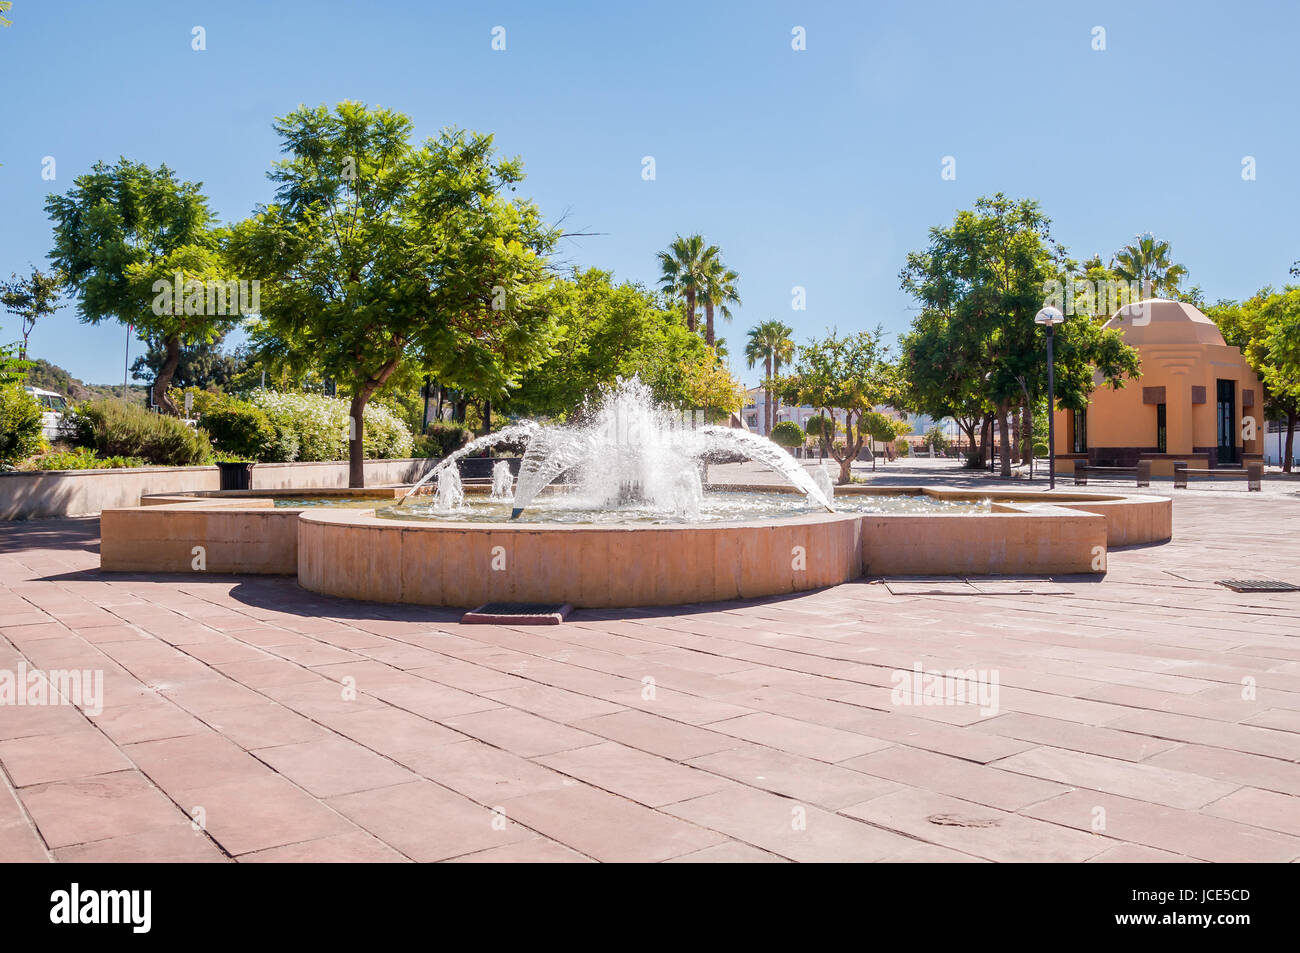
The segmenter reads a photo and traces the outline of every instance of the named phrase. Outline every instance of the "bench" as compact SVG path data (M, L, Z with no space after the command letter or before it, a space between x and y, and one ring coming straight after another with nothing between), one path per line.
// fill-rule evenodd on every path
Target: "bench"
M1093 475L1103 478L1135 477L1137 487L1150 487L1151 461L1147 460L1140 460L1135 466L1129 467L1082 465L1075 464L1075 485L1087 485L1089 476Z
M1190 468L1184 463L1174 463L1174 487L1184 489L1188 487L1188 475L1220 477L1246 477L1248 484L1248 491L1262 491L1263 464L1257 462L1247 463L1244 469L1228 468Z

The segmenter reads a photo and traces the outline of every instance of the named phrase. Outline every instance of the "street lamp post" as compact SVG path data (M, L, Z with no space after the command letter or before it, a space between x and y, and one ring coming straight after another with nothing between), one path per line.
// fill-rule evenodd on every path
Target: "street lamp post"
M1048 392L1049 400L1048 414L1049 432L1049 489L1054 490L1055 483L1054 396L1054 328L1065 321L1064 315L1059 309L1049 306L1039 311L1035 317L1035 322L1045 326L1047 335Z

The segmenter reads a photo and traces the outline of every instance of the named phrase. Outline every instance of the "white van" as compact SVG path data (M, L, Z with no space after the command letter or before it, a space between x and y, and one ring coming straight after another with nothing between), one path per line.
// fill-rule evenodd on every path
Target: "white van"
M47 439L55 439L66 435L66 420L65 415L68 409L67 399L61 394L25 385L24 390L35 397L41 405L42 411L42 434Z

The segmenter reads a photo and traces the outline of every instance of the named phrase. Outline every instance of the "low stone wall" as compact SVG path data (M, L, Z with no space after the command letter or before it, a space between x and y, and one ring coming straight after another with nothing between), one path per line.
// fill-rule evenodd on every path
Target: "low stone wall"
M858 514L825 514L758 523L726 523L686 526L457 524L378 519L370 511L316 509L300 514L298 581L307 590L355 599L471 608L491 601L563 603L589 608L701 603L784 594L840 584L861 575L861 520Z
M106 510L101 513L101 568L110 571L278 574L294 575L298 568L298 540L297 521L301 508L276 508L270 499L207 500L201 505L190 502Z
M55 517L95 515L109 508L137 506L145 495L219 490L219 473L215 466L195 467L149 467L107 470L11 472L0 473L0 521ZM263 490L347 487L348 467L347 461L330 462L276 463L258 464L253 471L253 488ZM430 461L423 459L366 460L366 484L374 487L412 482L426 471Z

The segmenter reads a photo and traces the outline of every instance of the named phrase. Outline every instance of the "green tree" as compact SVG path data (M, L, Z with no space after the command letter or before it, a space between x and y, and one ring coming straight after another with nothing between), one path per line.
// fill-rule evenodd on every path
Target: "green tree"
M706 246L703 237L698 234L685 237L678 234L667 250L658 254L661 269L660 288L671 297L680 298L685 302L687 329L693 333L696 331L696 312L697 300L706 288L709 274L719 254L718 248L712 245Z
M627 281L616 285L610 272L594 269L575 270L569 277L553 281L541 298L541 305L556 324L557 343L549 356L524 374L519 388L511 394L505 407L509 413L563 418L579 407L588 395L623 378L640 377L660 403L686 408L691 400L686 388L687 370L696 366L707 349L703 340L683 327L680 313L643 287Z
M952 225L931 228L929 247L910 254L900 276L902 287L919 301L923 310L913 326L913 335L921 335L923 347L904 346L903 372L909 377L909 391L927 413L970 417L973 410L992 409L1002 440L1001 476L1009 478L1014 450L1008 421L1013 412L1022 416L1024 443L1032 448L1032 410L1046 392L1045 336L1034 320L1049 287L1059 284L1070 266L1064 250L1051 239L1049 221L1033 200L1013 200L1000 193L977 200L974 209L959 212ZM1104 331L1097 320L1077 315L1056 330L1057 396L1063 406L1084 406L1096 372L1112 387L1122 386L1124 377L1136 376L1139 364L1136 350L1125 345L1118 331ZM952 364L952 378L945 368L928 368L936 362Z
M211 340L202 339L193 344L182 346L178 362L175 367L171 379L173 386L181 388L194 387L204 390L211 388L225 388L241 372L241 363L238 355L223 351L221 345L225 336L223 332ZM146 353L136 358L131 367L132 377L136 380L156 380L168 358L166 347L156 342L149 342Z
M67 195L49 195L45 208L54 223L55 246L50 257L76 293L81 320L95 325L110 318L137 329L143 338L161 342L166 354L153 386L155 403L172 414L179 413L167 392L184 346L212 340L235 320L224 294L220 303L206 291L212 282L225 289L224 269L218 256L216 231L199 183L180 182L165 164L156 169L122 158L114 167L98 162L88 174L77 177Z
M763 433L770 433L775 423L778 397L770 381L780 373L782 367L794 359L795 347L792 337L793 329L778 320L767 320L750 329L744 353L748 368L752 368L761 363L765 371L763 386L766 395L764 410Z
M1288 285L1278 292L1266 287L1244 303L1221 301L1205 309L1206 314L1215 321L1228 344L1239 348L1260 379L1264 390L1263 410L1266 419L1281 419L1285 421L1285 435L1281 466L1286 473L1293 471L1294 434L1297 421L1300 417L1300 286Z
M523 178L520 160L495 157L492 137L451 128L417 146L411 143L412 121L400 112L344 101L334 110L303 107L274 123L288 158L277 163L269 177L279 185L274 202L234 228L229 247L233 260L263 277L261 322L252 333L260 349L297 370L313 365L350 395L349 482L354 488L364 485L364 407L406 361L445 384L483 400L500 399L518 385L524 373L551 353L553 324L539 300L547 284L545 259L557 238L530 201L506 198Z
M1149 286L1151 295L1172 298L1178 297L1180 284L1188 272L1183 265L1171 262L1169 242L1156 239L1152 233L1138 234L1135 243L1125 246L1115 253L1110 267L1121 279L1138 282L1145 291Z
M711 347L716 346L715 333L715 309L722 318L729 321L732 316L729 306L742 304L737 291L738 273L727 268L722 262L719 256L715 254L707 260L703 286L700 292L700 299L704 305L706 318L705 341Z
M0 303L11 313L20 319L22 339L18 354L19 360L26 360L29 336L38 320L55 313L59 305L61 279L58 275L44 272L37 268L33 268L30 275L23 277L13 273L9 282L0 284Z
M882 328L843 336L831 330L825 338L812 341L799 349L798 357L790 374L774 381L785 400L814 407L830 418L837 409L843 413L845 438L843 444L831 444L823 432L821 439L822 448L840 463L839 484L851 483L851 464L861 451L865 435L861 425L863 416L871 413L874 405L891 401L897 394L896 369L890 363L882 339Z

